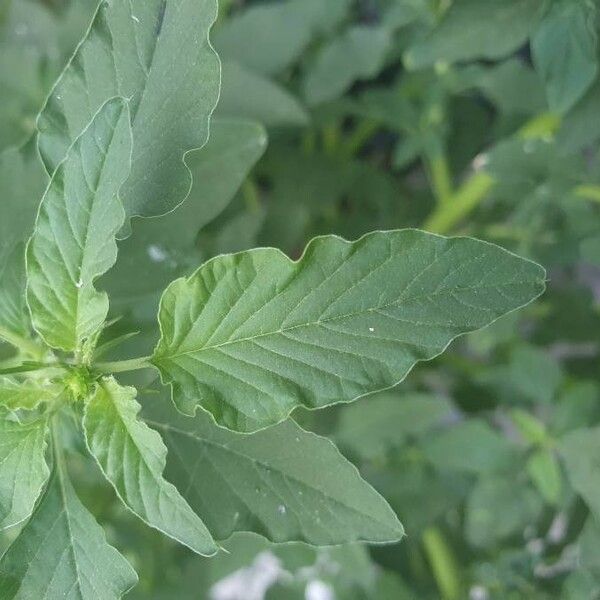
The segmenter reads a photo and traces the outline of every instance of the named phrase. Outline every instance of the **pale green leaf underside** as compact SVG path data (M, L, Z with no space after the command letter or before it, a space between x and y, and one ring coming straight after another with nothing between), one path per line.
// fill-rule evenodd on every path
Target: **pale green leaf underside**
M362 479L355 467L346 460L329 440L303 430L291 420L252 435L234 433L216 426L207 414L201 412L192 419L175 413L173 408L154 400L147 403L143 415L147 422L161 432L169 450L167 474L185 494L192 507L203 519L217 538L224 539L236 531L252 531L263 535L276 542L299 540L318 545L328 545L364 540L371 542L389 542L399 540L403 534L402 526L384 499Z
M130 99L134 149L131 174L122 190L122 198L128 216L137 215L149 216L165 213L185 199L191 187L190 173L183 161L186 152L203 146L207 142L209 118L217 102L220 84L220 67L218 57L208 42L208 34L217 14L217 0L113 0L101 3L92 25L52 92L38 122L40 151L51 173L98 109L110 98L120 96Z
M176 280L164 293L159 314L162 335L153 359L165 382L172 384L177 407L190 415L198 404L212 413L218 423L234 430L251 431L279 422L300 404L313 409L348 400L398 384L417 361L434 358L458 335L484 327L502 315L528 303L544 290L545 270L494 245L468 238L445 238L415 230L371 233L353 244L336 237L317 238L310 243L303 257L295 263L275 249L260 249L212 259L188 279Z
M27 518L32 512L36 501L49 474L45 459L47 427L47 419L40 419L22 424L15 420L10 419L5 411L0 410L0 530L16 525Z
M127 104L122 100L114 98L105 105L69 151L65 160L56 171L43 198L33 234L27 250L27 298L35 328L50 346L71 352L80 349L84 341L96 333L102 325L108 312L108 296L94 289L94 281L114 264L117 254L116 235L124 222L125 214L117 193L129 174L132 142Z
M107 542L103 531L78 498L61 465L54 473L45 494L30 520L17 539L0 560L0 599L7 600L57 599L66 600L117 600L137 583L137 576L127 561Z
M165 466L167 450L159 434L137 419L140 406L135 400L136 389L121 387L113 378L101 380L93 396L87 401L84 419L84 428L88 446L106 477L111 482L124 504L145 522L202 555L215 554L217 548L210 534L200 519L192 510L173 485L167 482L162 475Z
M43 402L49 402L56 398L61 392L61 386L46 383L42 384L32 381L25 381L17 382L5 377L0 377L0 406L12 411L19 409L32 410L36 408Z

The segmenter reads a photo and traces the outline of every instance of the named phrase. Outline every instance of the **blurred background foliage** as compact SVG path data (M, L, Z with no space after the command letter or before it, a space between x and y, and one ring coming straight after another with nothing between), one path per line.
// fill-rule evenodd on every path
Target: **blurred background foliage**
M216 559L201 559L131 520L84 459L72 458L84 499L140 573L141 585L127 597L138 599L280 600L543 599L591 600L600 596L600 82L597 3L591 0L221 0L219 19L211 37L223 63L223 88L208 147L187 157L195 182L188 202L165 218L134 222L133 235L121 243L119 263L103 282L114 298L112 339L127 342L112 352L115 357L149 349L156 340L154 317L159 295L166 283L214 255L262 245L275 246L297 258L310 237L331 232L352 239L374 229L420 227L437 233L477 236L541 262L548 270L549 292L531 307L455 344L443 357L417 368L399 388L349 406L295 416L304 427L329 436L394 507L409 533L400 545L372 547L358 545L318 549L300 544L276 546L256 536L236 534ZM37 204L46 179L31 143L37 112L94 14L96 0L0 0L0 192L27 210ZM10 236L10 223L0 224L0 235ZM2 549L16 532L0 537Z

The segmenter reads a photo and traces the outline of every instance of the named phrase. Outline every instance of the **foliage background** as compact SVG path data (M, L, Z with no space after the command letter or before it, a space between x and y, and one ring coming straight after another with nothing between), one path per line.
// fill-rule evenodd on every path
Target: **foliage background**
M316 549L298 544L274 546L255 536L235 535L217 559L201 559L132 521L85 463L73 465L85 487L86 500L115 543L126 548L142 582L129 598L233 598L451 599L600 598L600 432L599 307L600 297L600 83L597 5L591 0L293 0L261 2L223 0L212 40L223 61L223 89L216 116L235 122L245 119L250 146L244 149L257 159L267 149L249 176L224 172L224 179L245 179L240 190L227 205L205 207L219 182L197 183L186 209L147 229L140 223L120 250L131 259L106 278L105 285L118 300L115 313L126 316L115 329L143 331L122 352L152 347L156 336L152 326L158 294L166 283L211 256L258 246L277 246L295 258L312 236L332 232L353 240L369 230L416 226L444 234L466 234L492 241L542 263L549 271L549 290L539 302L454 345L442 358L421 366L395 390L351 406L298 415L302 426L331 437L400 515L409 536L397 546ZM0 150L6 152L29 139L47 93L81 36L95 8L94 0L0 0ZM13 193L15 172L0 172L1 193Z

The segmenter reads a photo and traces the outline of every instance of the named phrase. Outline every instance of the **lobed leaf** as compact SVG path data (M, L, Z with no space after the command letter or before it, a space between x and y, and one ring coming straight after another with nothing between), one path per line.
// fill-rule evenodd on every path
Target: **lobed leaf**
M37 598L80 600L118 600L137 583L137 576L130 565L107 541L101 528L79 500L64 469L64 465L57 464L45 494L28 523L0 561L0 597L4 600L27 600Z
M0 377L0 406L12 411L19 409L32 410L38 407L41 403L50 401L56 398L61 392L61 386L33 381L13 381L5 377Z
M124 222L125 214L117 193L129 173L132 143L128 106L123 100L113 99L102 108L69 151L65 160L55 172L42 200L33 235L27 248L27 298L35 328L50 346L67 351L80 351L84 342L101 328L108 312L108 296L94 288L94 281L114 264L117 254L116 235Z
M0 531L18 524L29 517L48 477L49 471L45 460L46 442L48 422L45 417L22 423L14 419L4 410L0 409ZM2 392L0 389L0 404L3 404L1 398ZM0 577L0 590L2 585Z
M130 99L131 117L134 145L132 170L122 191L122 197L127 215L151 216L166 213L184 200L190 191L192 177L183 159L188 151L202 147L207 142L209 118L217 102L220 84L219 60L208 39L208 33L217 15L217 0L113 0L101 2L90 29L52 91L38 121L40 151L50 173L54 171L72 143L81 133L101 106L112 97L119 96Z
M101 380L92 396L87 400L83 424L88 446L107 479L111 482L119 497L128 508L146 523L185 545L201 555L212 555L218 550L209 532L172 484L163 479L167 451L159 435L137 418L141 406L135 401L136 389L121 387L113 378Z
M119 259L104 281L113 302L117 298L136 304L143 294L153 293L158 296L173 278L181 272L181 264L193 254L194 245L200 229L219 215L233 198L251 169L264 152L267 142L266 133L263 127L255 123L237 120L217 119L212 121L210 142L203 148L189 155L189 164L194 176L194 185L187 201L171 213L159 219L142 219L133 224L133 235L119 244ZM142 272L146 274L142 279L138 275Z
M303 430L291 420L252 435L234 433L215 426L208 415L199 412L193 419L177 414L167 404L154 402L144 408L143 416L149 424L161 431L169 450L167 473L179 486L194 509L203 519L217 538L226 539L235 531L252 531L263 535L276 542L300 540L317 545L339 544L360 540L375 542L398 541L403 535L403 528L385 500L361 478L355 467L344 458L329 440Z
M152 361L159 368L164 382L172 385L175 403L184 412L192 415L198 405L212 413L218 424L241 431L252 431L280 422L297 406L316 408L347 401L398 384L417 362L438 356L456 336L484 327L502 315L527 304L544 290L545 271L538 265L488 243L468 238L445 238L415 230L370 233L353 244L334 236L313 239L298 263L274 249L260 249L212 259L189 278L175 281L164 293L158 315L162 333Z

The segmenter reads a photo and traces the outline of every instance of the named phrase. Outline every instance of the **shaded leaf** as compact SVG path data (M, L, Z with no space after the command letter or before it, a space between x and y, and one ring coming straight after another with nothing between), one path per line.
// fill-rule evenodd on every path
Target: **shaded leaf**
M594 28L596 8L585 3L573 0L554 3L532 39L532 58L545 83L548 100L551 109L560 112L567 112L585 93L593 83L598 73L597 42L597 34Z
M404 57L407 68L417 69L433 65L436 61L453 62L483 58L488 59L497 59L507 56L524 44L536 25L546 4L545 0L461 0L453 3L439 25L421 40L417 41L406 53Z
M208 415L200 413L192 419L178 414L166 404L155 402L144 408L144 418L161 432L169 449L168 475L183 489L188 500L218 539L225 539L235 531L253 531L278 542L297 540L319 545L329 545L361 540L376 542L396 541L403 536L402 526L387 504L359 475L358 471L344 459L331 442L314 434L304 431L291 420L249 436L230 432L215 426Z
M134 149L131 173L121 193L127 215L159 215L171 210L187 197L192 183L189 171L182 159L188 151L202 147L208 139L208 121L218 98L220 83L220 68L218 59L208 40L208 33L217 15L217 0L115 0L101 3L90 29L54 88L38 120L40 151L51 174L64 157L70 145L81 133L101 106L112 97L119 96L130 99Z
M338 37L333 39L321 49L314 63L306 74L304 82L304 93L308 102L313 105L332 100L346 92L355 81L373 77L382 69L386 56L391 44L391 39L387 29L365 26L356 26L346 31Z

